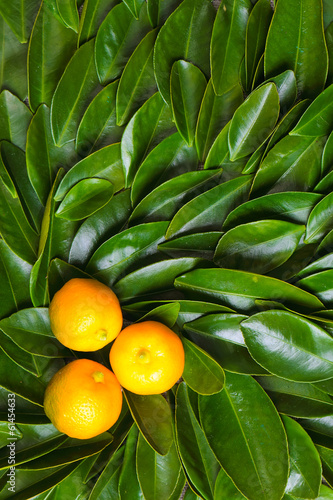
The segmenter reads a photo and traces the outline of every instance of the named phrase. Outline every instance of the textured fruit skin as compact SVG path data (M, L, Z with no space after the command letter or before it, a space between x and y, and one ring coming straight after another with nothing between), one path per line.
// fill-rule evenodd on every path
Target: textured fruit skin
M67 282L54 296L50 304L49 311L51 328L54 334L62 344L71 349L84 352L95 351L102 348L113 340L119 333L122 327L123 320L121 308L117 297L109 287L98 281L93 279L74 278Z
M66 365L55 374L47 386L44 396L44 409L46 414L56 428L61 432L73 438L88 439L96 436L108 430L117 420L120 414L122 406L122 391L119 383L114 374L104 366L94 361L86 359L78 359Z
M185 357L182 343L180 339L173 331L163 324L155 321L146 321L141 323L133 324L127 327L120 333L111 347L110 356L111 366L122 387L134 393L142 395L160 394L170 389L182 375L184 368Z

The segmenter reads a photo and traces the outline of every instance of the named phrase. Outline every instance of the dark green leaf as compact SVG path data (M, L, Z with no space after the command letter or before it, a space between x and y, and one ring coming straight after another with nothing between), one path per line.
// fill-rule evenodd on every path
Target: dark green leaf
M137 21L125 4L122 2L112 8L102 23L97 33L96 39L95 58L97 71L100 82L104 85L119 77L133 51L140 41L151 29L147 14L147 5L144 3L141 9L139 18Z
M117 93L117 125L120 126L126 124L136 111L143 105L145 101L155 93L157 89L154 75L153 62L153 51L157 33L156 29L146 35L133 52L126 65L121 76Z
M56 0L56 5L60 16L65 26L69 28L77 33L79 26L79 16L76 3L76 0L68 0L65 2L62 0Z
M208 78L210 73L209 62L209 47L215 14L215 10L209 0L184 0L180 5L169 17L161 29L156 41L154 53L154 64L156 81L160 92L166 102L170 103L170 81L171 69L174 62L178 60L185 60L197 66L204 74Z
M226 473L222 468L217 477L215 485L214 494L214 499L225 500L244 500L245 498L241 493L236 487L230 477Z
M245 46L244 42L245 38L247 24L252 7L250 0L223 0L220 5L214 25L211 42L211 58L212 80L215 91L217 95L223 94L239 83L239 69L245 53Z
M332 115L333 107L332 103L333 91L333 85L331 85L323 91L310 105L300 119L295 128L291 131L291 135L309 136L316 137L328 135L331 132L333 124Z
M329 60L328 71L327 82L328 84L332 84L333 80L333 29L333 22L331 22L327 27L325 31L325 36Z
M174 326L177 320L180 309L180 304L177 302L170 302L172 303L163 304L155 308L148 312L143 316L139 318L140 322L149 320L161 322L170 328Z
M188 392L184 382L178 388L176 396L176 433L179 452L187 474L195 487L206 500L213 499L214 486L220 467L209 445L206 437L199 424L191 407Z
M200 416L205 434L209 443L222 466L242 493L253 500L262 499L279 500L283 493L287 482L288 472L288 453L286 437L282 423L273 404L257 382L251 376L227 373L225 389L214 396L199 396L199 403ZM274 467L274 474L271 473L271 467Z
M276 7L266 42L265 61L265 71L266 77L271 77L288 69L293 70L296 76L298 88L303 97L314 97L323 89L327 74L328 60L322 22L322 10L321 3L316 0L299 0L292 2L285 0L279 1Z
M10 91L5 90L0 93L0 140L7 140L24 150L26 145L26 137L28 128L32 115L27 106L14 95Z
M32 0L28 1L24 0L15 0L10 3L1 3L0 8L0 14L12 30L21 43L25 43L28 41L33 23L39 7L40 0Z
M272 82L276 85L280 101L281 114L285 114L295 102L297 95L297 91L296 80L294 72L290 70L286 70L278 76L270 78L267 82Z
M106 465L94 486L90 494L89 499L92 500L108 500L112 497L112 500L119 500L119 494L118 489L119 479L121 468L123 462L124 450L124 446L117 451L117 452L113 454L111 458Z
M163 24L176 7L180 4L182 0L167 0L169 1L161 0L147 0L148 15L150 22L153 27Z
M138 428L134 425L133 425L126 441L124 458L120 474L118 486L119 495L122 500L145 500L138 480L136 469L136 451L138 436Z
M197 233L181 236L172 240L167 241L159 245L157 249L161 250L172 257L180 257L185 255L190 256L200 256L212 260L213 258L214 251L218 241L223 233L216 231Z
M91 40L82 46L77 50L67 66L60 80L53 96L51 108L51 121L52 131L55 143L59 147L68 142L75 139L78 126L87 105L98 90L98 81L94 61L94 40Z
M79 43L80 45L84 43L89 40L96 35L99 26L105 17L108 12L120 1L118 0L86 0L84 3L83 8L80 19L79 30Z
M161 455L166 455L169 451L173 441L172 415L170 406L162 395L157 394L153 395L137 395L126 390L124 393L132 415L140 431L147 442L155 451Z
M317 445L316 447L319 453L323 468L323 475L328 483L332 486L333 480L333 451L330 449L323 446L319 446Z
M228 139L229 143L230 159L233 161L244 157L253 152L262 144L272 131L277 121L279 114L279 97L275 83L269 83L254 91L242 105L236 111L231 122Z
M306 243L319 242L333 227L332 218L333 214L332 209L332 205L333 193L331 193L323 198L314 208L310 214L307 225L306 232Z
M314 294L324 303L326 307L331 307L333 304L333 269L329 269L304 278L297 282L297 286L299 286L304 289Z
M52 97L58 82L67 64L75 51L77 38L75 34L72 30L67 28L54 16L44 1L41 6L33 28L29 44L28 63L29 91L29 103L34 112L41 103L51 105Z
M41 375L37 365L36 360L33 354L27 352L26 350L22 349L12 340L1 331L0 332L1 348L9 358L23 369L38 377Z

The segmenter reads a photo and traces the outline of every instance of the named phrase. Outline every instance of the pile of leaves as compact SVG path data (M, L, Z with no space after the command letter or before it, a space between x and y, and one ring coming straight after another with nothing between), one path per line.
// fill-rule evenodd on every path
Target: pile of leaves
M185 500L256 500L333 499L333 90L333 8L330 0L223 0L218 8L207 0L13 0L0 2L0 346L0 497L4 499L178 500L186 489ZM148 319L159 320L181 335L187 357L183 380L165 395L138 396L125 391L122 415L111 431L86 441L73 440L55 430L43 412L43 397L46 385L56 371L72 359L88 356L108 366L109 347L95 353L72 352L59 344L49 328L48 303L56 291L72 277L93 277L110 286L120 299L126 323ZM16 442L15 492L9 490L9 443Z

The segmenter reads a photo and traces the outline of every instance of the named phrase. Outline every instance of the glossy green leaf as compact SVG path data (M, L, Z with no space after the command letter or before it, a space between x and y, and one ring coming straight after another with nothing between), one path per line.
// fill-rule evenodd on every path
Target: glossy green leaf
M55 201L61 201L68 191L70 189L77 183L92 177L110 181L114 186L114 190L117 191L121 190L124 186L124 179L121 161L120 148L120 144L116 143L97 151L79 162L69 170L61 181L55 195Z
M181 473L181 467L176 448L174 443L167 454L163 456L160 455L152 449L141 435L139 435L136 458L138 479L145 498L147 500L155 500L156 497L160 500L169 500L176 486Z
M247 24L252 7L250 0L223 0L220 5L214 25L211 42L211 55L212 81L216 94L220 95L225 93L239 83L239 71L241 63L245 53L245 45L244 41L245 37Z
M139 18L137 21L125 4L122 2L112 8L102 23L97 33L95 51L95 59L97 72L100 82L104 85L119 77L133 51L140 41L151 29L147 14L147 7L145 3L141 9Z
M331 117L333 106L332 108L333 85L331 85L323 91L311 104L302 116L294 129L292 130L291 135L309 136L316 137L328 135L332 131L333 122Z
M206 437L199 424L191 407L186 383L182 383L178 388L176 396L176 433L179 452L187 474L195 487L205 499L213 499L214 486L220 467L209 445Z
M0 333L1 347L7 356L15 363L25 370L38 377L41 373L37 365L34 355L21 348L12 340L1 331Z
M104 242L96 251L91 258L87 266L87 271L97 279L101 279L110 286L118 279L126 274L139 265L144 263L150 256L157 253L157 245L164 240L164 236L168 223L166 222L157 222L148 224L135 226L119 233Z
M160 322L171 328L174 326L177 320L180 309L180 304L177 302L173 302L168 304L163 304L155 308L148 312L143 316L139 318L140 322L150 320Z
M51 108L51 126L55 144L59 147L68 142L75 139L78 126L85 110L87 105L98 90L98 81L94 61L94 40L91 40L78 49L68 64L60 80L53 96Z
M122 0L131 12L133 16L138 20L140 9L144 0Z
M315 260L308 265L303 268L297 275L297 278L301 279L305 277L321 271L328 270L333 268L333 255L332 253L328 253L328 254L316 260Z
M301 288L313 293L324 303L326 307L331 307L333 304L333 270L329 269L304 278L297 282L297 286L300 286Z
M307 225L306 232L306 243L316 242L320 241L333 227L332 222L332 202L333 194L331 193L318 202L310 214Z
M204 171L187 172L165 182L156 188L143 199L134 209L130 218L130 223L147 222L159 220L167 220L174 216L179 208L196 194L207 191L210 187L218 184L221 171Z
M332 486L333 480L333 451L330 449L323 446L317 445L316 447L319 453L323 468L323 475L328 483L328 484Z
M223 267L259 273L264 274L284 263L295 251L301 238L305 231L305 227L300 225L288 222L268 219L246 224L241 224L225 233L217 245L214 257L214 262Z
M259 85L263 83L265 79L264 68L264 56L265 54L263 53L259 60L254 76L251 89L252 91L258 87ZM245 72L245 67L244 69L244 74Z
M152 449L161 455L167 455L173 442L172 416L170 406L163 396L158 394L152 395L140 395L132 393L126 390L124 393L132 415L143 436Z
M151 97L157 90L154 74L153 63L153 51L157 33L156 29L147 34L139 44L130 57L124 69L120 79L117 94L117 102L116 106L117 114L117 126L125 125L133 115L149 97Z
M147 100L145 104L137 111L128 124L122 137L121 143L122 159L127 187L131 184L138 168L145 157L155 146L165 138L175 132L175 128L173 123L170 109L164 102L160 94L158 92Z
M33 117L29 126L27 135L26 152L27 171L31 183L38 197L43 205L45 205L49 192L56 176L57 171L61 166L70 165L76 161L76 156L73 147L73 143L69 143L60 148L56 146L53 141L50 124L50 114L47 105L41 105Z
M209 62L209 47L215 16L215 10L209 0L184 0L174 12L169 17L161 29L156 41L154 52L154 64L156 81L160 92L164 100L170 104L170 82L171 70L174 62L178 60L184 60L189 62L198 67L208 79L210 73Z
M131 191L131 198L134 206L146 195L159 185L171 178L186 172L197 168L198 160L196 152L194 148L188 146L178 132L166 138L155 147L141 164L134 178Z
M28 107L14 95L5 89L0 95L0 140L7 140L24 150L25 150L27 131L32 115Z
M204 96L201 105L198 118L195 136L195 143L199 158L203 161L206 159L208 152L219 133L231 118L238 107L243 101L243 94L240 85L237 85L221 96L216 95L214 89L211 78L206 88Z
M328 194L332 191L333 181L333 173L331 170L327 175L322 178L314 188L314 192L326 194Z
M288 452L285 432L278 414L273 404L257 382L251 376L228 373L224 390L213 396L199 396L199 403L200 416L205 434L210 445L222 466L240 491L249 499L280 499L286 486L288 474ZM274 474L271 473L270 467L274 467ZM278 469L274 464L279 463Z
M170 81L171 90L170 96L174 119L179 132L190 147L193 144L198 115L201 103L207 84L205 76L198 67L185 61L175 61L172 67Z
M321 482L321 466L318 453L313 443L306 432L302 428L299 424L289 417L283 416L282 419L286 430L290 457L290 469L288 481L286 488L286 493L303 498L315 499L318 495Z
M0 64L1 68L0 73L0 89L6 89L18 96L22 101L28 96L27 76L27 54L28 48L27 44L21 44L13 32L0 15Z
M279 98L276 86L272 83L268 83L254 91L242 105L237 109L231 122L228 139L229 145L230 157L232 161L242 158L253 152L262 144L272 131L277 121L279 114Z
M252 179L250 176L242 176L225 182L216 186L192 199L177 212L171 221L166 234L166 238L169 239L173 237L177 234L182 234L195 231L214 230L219 230L222 226L224 220L230 211L236 206L246 200L249 192Z
M97 33L99 26L105 17L108 13L115 5L119 3L119 0L85 0L80 18L79 31L79 43L80 45L84 43L94 37Z
M21 43L26 43L29 38L32 26L40 4L39 0L24 1L20 0L15 0L10 3L1 3L0 8L0 14L12 30Z
M296 80L294 72L290 70L286 70L278 76L270 78L267 82L273 82L276 86L278 92L280 103L280 109L282 114L286 113L294 103L297 97L297 89Z
M227 217L223 225L223 229L229 229L248 222L254 222L261 219L271 218L285 220L299 224L306 224L308 218L311 211L321 198L321 196L314 193L300 192L286 192L267 195L249 201L235 208Z
M202 298L214 298L217 302L230 307L246 311L253 308L255 299L261 298L278 300L298 306L302 308L317 309L322 307L321 302L314 296L288 283L269 277L237 270L225 269L198 269L178 277L175 281L175 287L181 290L196 293Z
M326 485L322 484L320 488L320 492L318 497L317 500L332 500L333 498L333 494L332 489L328 488Z
M299 419L298 421L307 432L315 431L320 433L325 436L333 437L333 426L332 428L333 420L331 415L326 417L322 417L311 419Z
M107 500L111 498L115 500L119 500L119 494L118 489L119 479L121 468L123 462L124 450L124 446L115 453L113 455L104 468L102 473L99 477L94 486L90 494L90 500Z
M186 383L191 389L200 394L205 395L215 394L223 389L224 381L224 374L223 370L217 362L202 349L185 338L183 338L183 342L185 354L185 366L183 374L183 378Z
M102 208L89 217L84 221L75 235L70 249L69 260L71 264L83 266L86 265L95 250L107 239L117 233L123 226L129 217L131 209L130 202L130 194L128 190L125 190L116 195Z
M138 428L134 425L133 425L126 441L124 457L119 479L118 487L119 495L122 500L130 500L134 499L141 500L145 500L138 480L136 469L136 451L138 436Z
M327 27L325 31L325 36L326 42L329 61L328 67L327 84L332 84L333 80L333 63L332 59L333 49L333 23L331 22Z
M241 328L249 351L256 361L270 372L286 379L298 382L313 382L327 379L333 377L333 358L330 354L331 344L333 347L333 340L326 332L307 319L285 311L275 311L271 310L257 314L242 322Z
M241 493L236 487L230 477L226 473L222 468L217 477L214 490L214 500L244 500L245 498Z
M79 16L76 3L76 0L69 0L65 2L62 0L55 0L58 12L63 21L64 25L72 30L77 33L79 26Z
M79 125L76 138L76 147L77 151L81 156L85 156L108 145L119 142L124 128L116 125L116 94L119 82L117 80L103 88L90 103L85 112Z
M158 248L172 257L180 257L185 255L190 256L200 256L212 260L216 245L223 233L216 231L209 231L211 232L195 233L179 237L165 242L159 245Z
M328 61L322 21L322 4L316 0L298 0L292 3L287 0L279 1L276 7L266 42L265 61L265 73L268 78L288 69L293 70L296 76L298 88L303 97L314 97L323 89L327 73ZM311 16L307 15L311 11Z
M148 14L149 19L152 26L155 27L163 24L176 7L180 4L182 0L147 0Z
M207 311L208 313L215 312L215 314L208 314L195 318L194 314L187 314L185 320L189 321L184 324L184 328L187 336L198 346L207 351L221 366L227 370L247 374L260 374L266 371L255 362L248 352L240 326L241 321L247 318L247 316L229 313L217 313L212 309Z
M34 112L42 102L50 106L53 94L56 88L58 82L67 64L75 52L77 38L74 32L63 25L52 13L44 1L41 6L33 28L29 44L28 63L29 93L29 103Z
M80 220L91 215L109 202L113 195L114 191L114 187L111 182L105 179L93 178L88 178L80 181L70 189L60 204L56 212L56 216L69 220Z
M261 57L264 52L265 48L266 39L273 12L271 4L268 0L258 0L256 3L250 14L246 30L245 51L246 84L246 88L250 89L253 81L255 72Z
M323 138L302 137L290 136L285 137L272 148L258 170L253 186L253 193L257 196L262 194L285 191L310 191L316 184L320 175L320 161L325 139Z
M197 258L180 258L176 259L164 260L144 267L127 275L116 283L114 290L120 301L125 302L128 300L158 292L172 290L174 281L177 276L195 267L200 264L201 259Z

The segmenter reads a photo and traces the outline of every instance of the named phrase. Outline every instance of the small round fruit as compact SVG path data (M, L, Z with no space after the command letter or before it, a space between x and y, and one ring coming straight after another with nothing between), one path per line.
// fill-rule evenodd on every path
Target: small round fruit
M181 340L173 331L163 324L155 321L147 321L140 323L132 324L121 331L111 347L110 358L111 367L120 383L124 388L134 393L142 395L155 394L160 394L170 389L182 375L184 368L184 349Z
M120 384L113 373L103 365L94 361L86 359L78 359L66 365L55 374L47 386L44 397L44 409L46 414L56 428L61 432L73 438L88 439L96 436L108 430L117 420L120 414L122 406L122 393Z
M87 352L99 350L112 341L118 335L121 330L123 321L122 313L118 299L112 290L104 284L94 279L75 278L67 282L54 296L50 304L49 311L51 328L54 334L63 345L74 350Z

